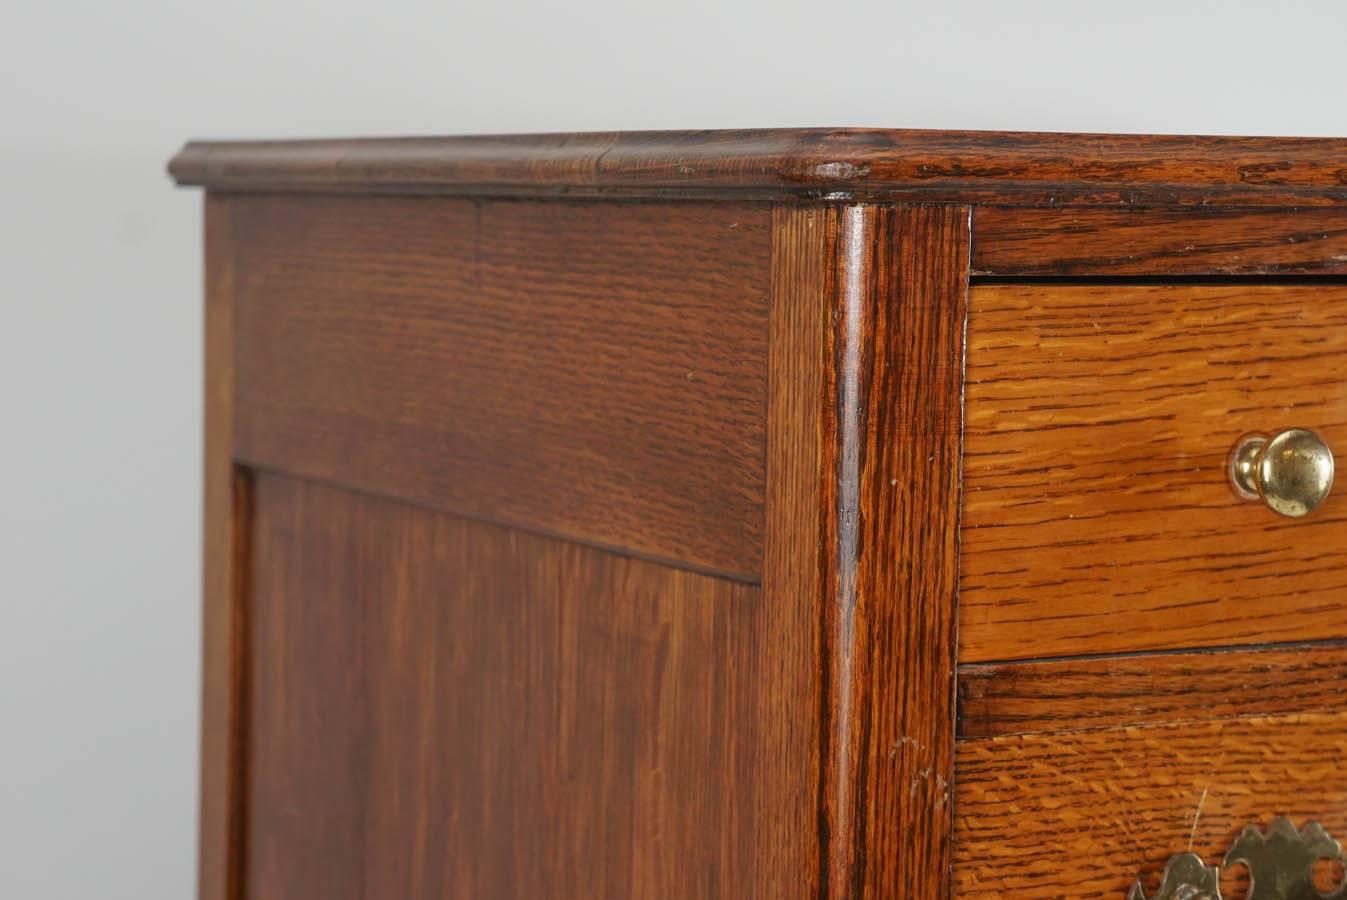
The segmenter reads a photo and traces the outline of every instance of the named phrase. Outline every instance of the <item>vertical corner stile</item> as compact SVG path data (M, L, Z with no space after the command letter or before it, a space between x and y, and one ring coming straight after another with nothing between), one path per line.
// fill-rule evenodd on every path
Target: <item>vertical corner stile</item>
M810 493L810 503L787 521L769 499L767 585L780 591L772 569L791 572L790 586L810 596L814 611L818 793L816 895L825 900L895 897L928 900L947 897L950 882L962 411L971 210L966 206L851 204L777 209L778 240L790 251L774 267L774 323L792 321L799 327L773 331L774 400L789 391L807 391L814 400L770 407L768 443L808 445L808 454L769 450L769 498L776 492ZM781 557L787 547L811 560L813 574Z

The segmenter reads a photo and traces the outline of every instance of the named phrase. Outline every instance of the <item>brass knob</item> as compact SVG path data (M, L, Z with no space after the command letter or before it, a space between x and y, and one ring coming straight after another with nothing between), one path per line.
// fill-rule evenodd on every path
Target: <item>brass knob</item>
M1276 513L1289 517L1305 516L1319 506L1331 491L1334 475L1334 458L1331 450L1314 431L1293 427L1272 435L1252 434L1242 437L1231 452L1229 467L1230 479L1237 495L1251 501L1261 500Z

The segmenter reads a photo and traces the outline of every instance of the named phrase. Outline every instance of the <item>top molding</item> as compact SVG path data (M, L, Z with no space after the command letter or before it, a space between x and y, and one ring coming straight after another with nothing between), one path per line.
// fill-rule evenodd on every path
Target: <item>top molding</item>
M784 129L561 134L457 137L188 143L168 167L177 184L226 191L661 197L759 196L774 199L951 201L1022 206L1327 206L1347 203L1347 140L1315 138L1257 138L849 129Z

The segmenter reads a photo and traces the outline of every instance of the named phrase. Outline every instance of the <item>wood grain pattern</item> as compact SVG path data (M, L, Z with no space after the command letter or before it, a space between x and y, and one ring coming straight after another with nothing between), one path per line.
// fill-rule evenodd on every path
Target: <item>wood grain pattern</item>
M773 845L760 848L766 877L773 880L763 885L762 897L828 898L829 836L823 825L821 753L826 720L820 610L823 604L826 560L822 537L835 510L828 501L826 470L832 439L823 429L823 415L832 378L829 322L836 264L837 208L775 208L773 230L765 553L763 570L764 640L779 647L773 680L790 702L789 729L778 738L783 764L794 767L809 785L803 812L807 818L782 821L772 826Z
M825 311L825 329L810 320L800 326L797 370L822 365L822 419L797 410L800 438L820 433L819 472L809 480L822 485L816 530L802 520L798 546L821 553L821 580L800 574L801 589L817 589L822 617L821 880L826 898L890 897L937 898L947 893L954 714L953 682L962 343L967 272L968 210L963 208L859 206L777 211L778 258L796 261L794 302Z
M1347 504L1332 495L1312 517L1290 521L1235 498L1226 484L1225 457L1240 434L1298 425L1313 428L1339 449L1347 445L1347 392L1340 374L1347 357L1347 288L1332 286L995 286L972 290L969 332L961 581L960 660L971 662L1347 637L1347 547L1341 539Z
M1049 661L961 666L958 676L959 734L968 739L1012 734L1207 720L1217 718L1272 715L1291 709L1303 712L1340 709L1347 700L1347 644L1331 643L1213 652L1190 652L1062 659Z
M1347 272L1347 211L1336 209L1277 210L1129 208L1021 209L1005 207L980 207L974 213L972 270L975 274L1004 276L1259 275L1337 275Z
M485 203L453 199L248 197L239 199L238 453L247 463L428 504L441 509L757 581L762 561L770 227L766 208L675 204Z
M1190 849L1217 863L1245 824L1265 826L1274 815L1288 815L1299 824L1316 818L1335 836L1347 835L1347 780L1342 779L1342 751L1347 738L1347 713L1335 712L963 741L959 745L953 895L963 900L1075 898L1122 898L1139 872L1145 872L1147 893L1152 894L1167 858Z
M248 487L245 475L234 471L232 431L235 419L234 336L234 303L236 278L233 210L229 199L211 196L205 202L204 228L206 237L204 335L205 393L203 564L201 759L198 883L198 900L238 900L241 885L243 850L242 810L244 701L246 685L243 670L245 601L242 582L247 572Z
M399 523L388 515L380 516L374 505L258 474L254 481L253 567L249 574L250 607L246 677L256 688L249 700L246 798L246 881L243 896L249 900L357 900L374 895L366 891L366 831L374 773L371 646L398 595L391 587L407 577L384 547L360 540L367 530L378 528L385 541L395 542ZM413 704L415 697L398 698L400 709Z
M1345 141L799 130L190 145L172 166L181 181L215 188L207 202L207 416L201 900L337 900L378 897L934 900L950 897L1114 897L1192 842L1216 858L1246 821L1315 816L1347 838L1347 789L1335 781L1347 732L1347 583L1340 499L1296 523L1234 499L1225 484L1224 456L1240 433L1302 424L1347 447L1347 285L998 285L967 290L970 269L996 276L1340 275L1347 271ZM970 305L967 442L962 444L965 318Z
M840 354L837 426L857 429L857 460L848 459L848 439L839 440L838 496L857 490L854 600L844 579L837 586L833 634L852 643L834 645L833 652L852 654L852 708L858 715L852 734L859 762L855 803L868 860L859 896L936 900L948 896L953 765L964 326L966 321L970 211L964 206L887 209L875 219L875 256L854 287L874 288L874 307L856 309L852 283L843 283L848 315L860 315L877 335L869 353L853 344L856 331L835 342ZM849 541L845 518L839 518L842 565ZM861 417L854 422L840 411L854 399Z
M814 781L806 762L813 736L807 714L797 726L792 674L778 690L784 660L762 633L773 615L757 588L264 472L256 479L251 676L257 687L251 711L248 898L322 900L362 897L435 898L776 898L797 892L815 833L797 825L813 822Z
M521 194L602 194L608 196L721 196L748 192L778 198L876 199L1056 206L1065 204L1329 206L1347 200L1347 142L1331 139L1254 138L853 129L756 130L566 134L397 139L189 143L169 166L178 183L231 191L317 191Z

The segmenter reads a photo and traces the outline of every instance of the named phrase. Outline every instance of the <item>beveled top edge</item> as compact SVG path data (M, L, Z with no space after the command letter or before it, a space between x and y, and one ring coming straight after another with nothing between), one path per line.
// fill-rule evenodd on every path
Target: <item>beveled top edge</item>
M998 202L1016 205L1100 204L1117 205L1329 205L1347 202L1347 139L1167 136L857 129L768 129L760 130L670 131L329 140L189 142L168 167L178 184L227 191L281 191L662 196L713 196L748 193L770 196L839 199L886 197L933 201Z

